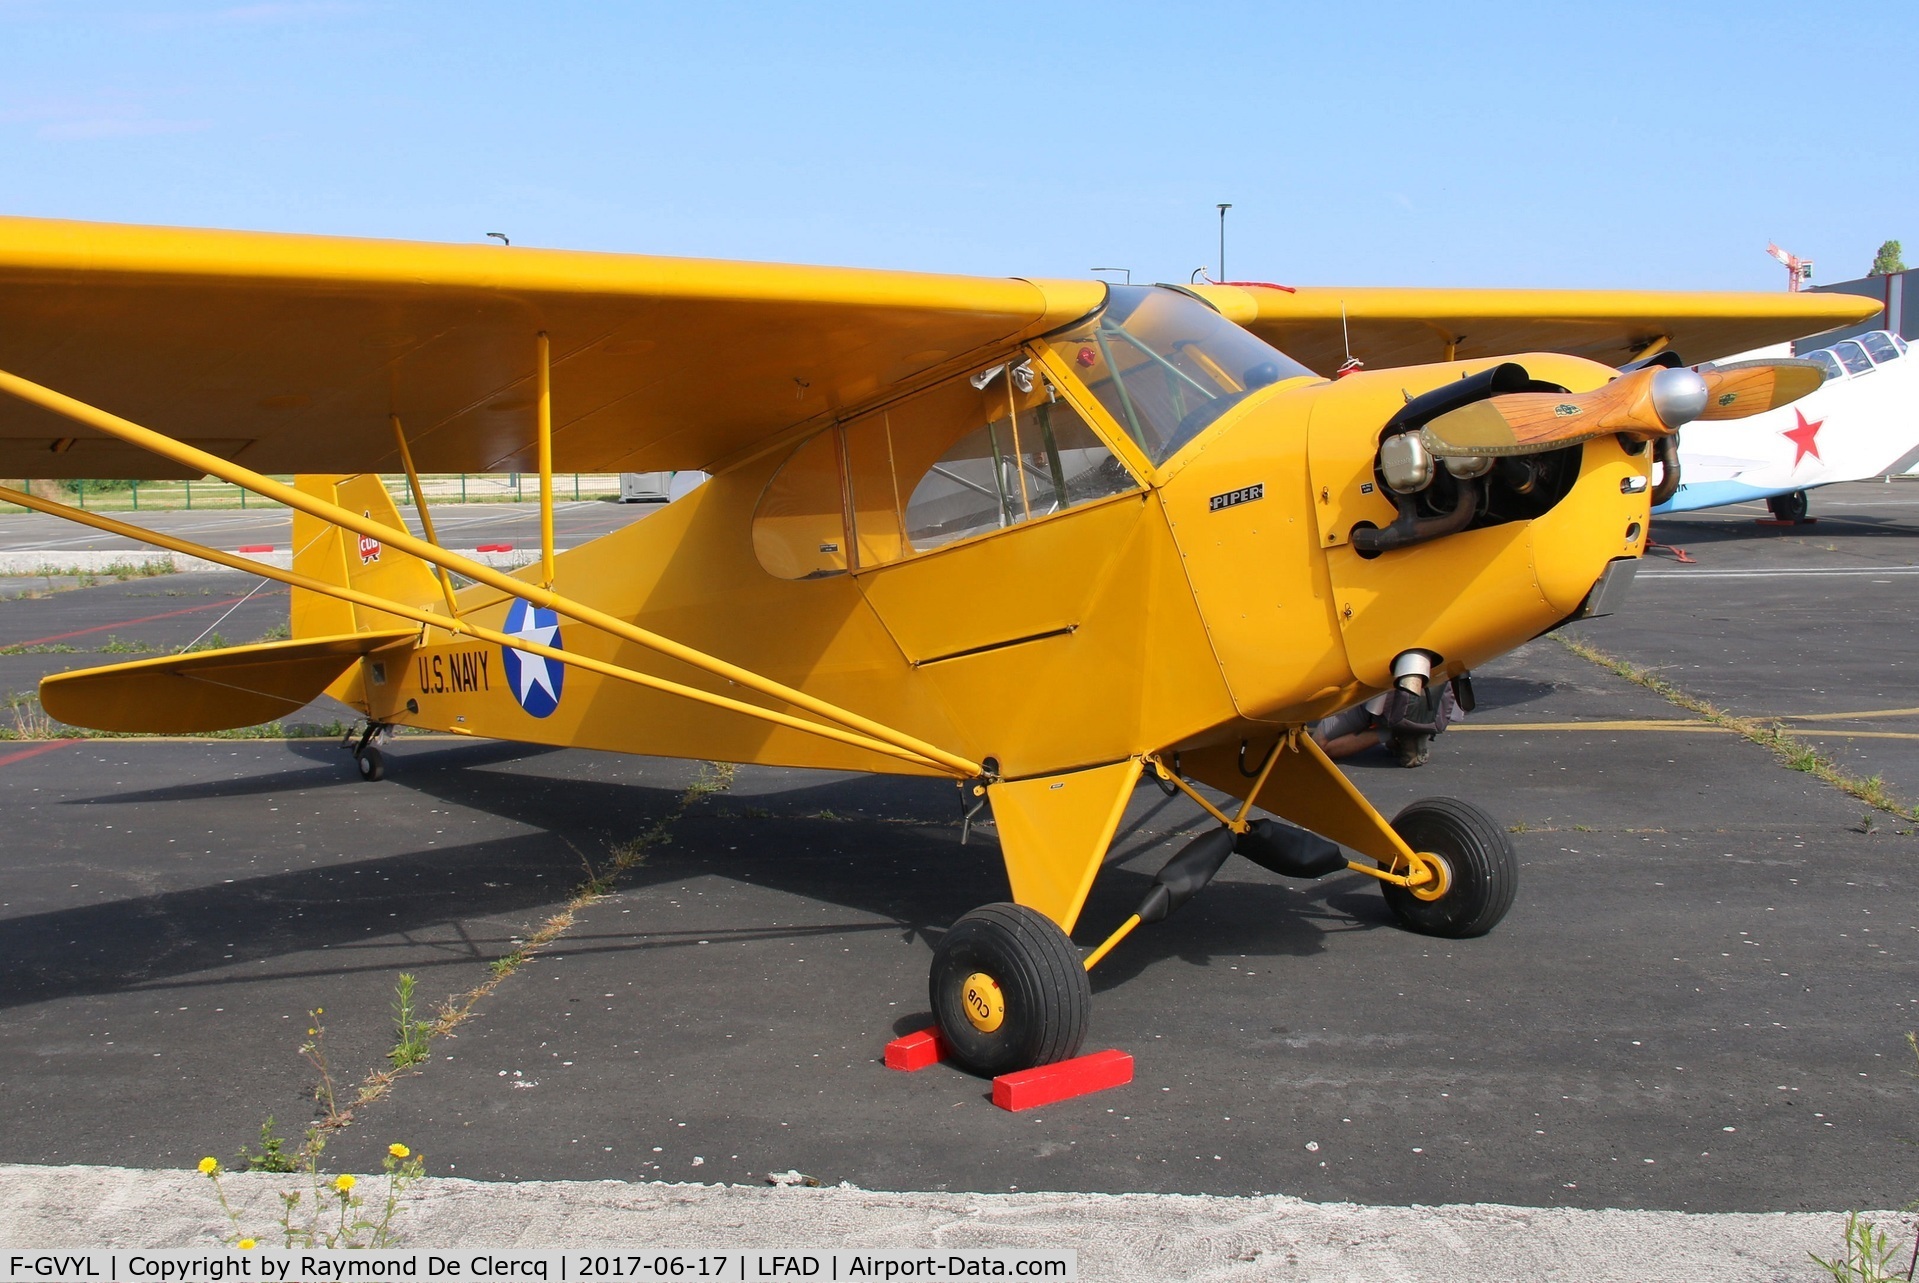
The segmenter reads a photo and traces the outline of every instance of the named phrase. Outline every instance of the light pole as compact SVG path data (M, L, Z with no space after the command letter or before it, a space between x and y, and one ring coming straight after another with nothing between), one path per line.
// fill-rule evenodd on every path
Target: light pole
M1217 207L1219 212L1220 225L1219 230L1219 281L1223 283L1226 279L1224 266L1226 211L1231 208L1231 203L1219 203Z

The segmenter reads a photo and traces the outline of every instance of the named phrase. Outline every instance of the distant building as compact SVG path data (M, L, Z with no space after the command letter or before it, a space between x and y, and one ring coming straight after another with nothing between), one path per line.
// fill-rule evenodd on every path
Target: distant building
M1813 292L1845 293L1875 299L1882 303L1884 311L1857 324L1801 339L1793 345L1795 352L1827 347L1841 340L1876 330L1888 330L1908 340L1919 338L1919 281L1914 280L1919 271L1908 270L1881 276L1873 276L1810 287Z

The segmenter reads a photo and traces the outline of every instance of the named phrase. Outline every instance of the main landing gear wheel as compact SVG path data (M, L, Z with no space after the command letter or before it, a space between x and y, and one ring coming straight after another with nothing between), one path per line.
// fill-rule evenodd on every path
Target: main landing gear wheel
M1457 799L1435 798L1412 802L1393 819L1393 829L1417 852L1442 861L1448 877L1438 898L1424 899L1417 890L1384 884L1384 899L1402 925L1416 932L1450 939L1484 935L1509 911L1516 891L1517 859L1507 833L1482 809Z
M1078 950L1054 922L1032 909L1010 903L992 903L973 910L955 923L933 953L929 985L931 1003L940 1032L955 1062L976 1074L993 1076L1069 1058L1078 1053L1090 1021L1091 985Z
M1805 490L1800 490L1787 494L1771 496L1767 500L1767 505L1774 518L1780 521L1798 524L1806 521L1809 513L1809 498Z
M358 750L355 755L355 762L361 778L369 782L375 782L383 779L385 768L384 757L380 749L369 745Z

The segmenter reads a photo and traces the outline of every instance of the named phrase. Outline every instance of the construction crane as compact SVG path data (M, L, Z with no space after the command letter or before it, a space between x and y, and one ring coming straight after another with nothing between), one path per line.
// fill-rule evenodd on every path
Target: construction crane
M1767 253L1785 266L1789 274L1788 283L1788 292L1799 292L1802 283L1812 280L1813 261L1802 259L1784 250L1774 243L1768 243Z

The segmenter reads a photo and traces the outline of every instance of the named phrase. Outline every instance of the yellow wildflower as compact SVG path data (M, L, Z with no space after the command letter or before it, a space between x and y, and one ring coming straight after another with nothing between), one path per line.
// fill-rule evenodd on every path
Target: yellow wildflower
M198 1171L202 1174L211 1176L217 1171L219 1164L216 1158L210 1156L201 1158L198 1164Z
M344 1195L351 1191L357 1183L356 1178L351 1175L344 1174L337 1177L332 1184L335 1190Z
M251 1238L242 1238L237 1245L242 1250L251 1250L257 1245L255 1239Z
M388 1151L391 1156L397 1159L404 1159L410 1157L410 1151L406 1145L397 1142L389 1145Z
M313 1036L317 1035L317 1029L310 1027L307 1032L309 1036Z

